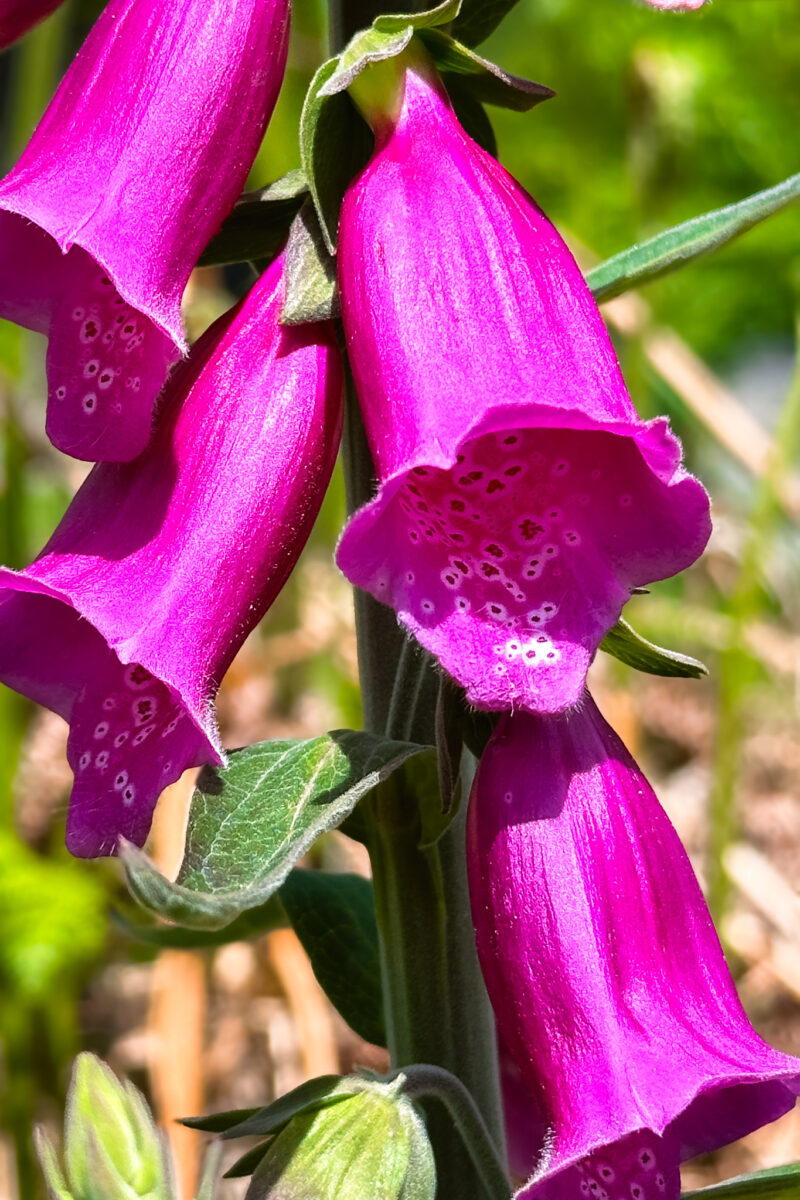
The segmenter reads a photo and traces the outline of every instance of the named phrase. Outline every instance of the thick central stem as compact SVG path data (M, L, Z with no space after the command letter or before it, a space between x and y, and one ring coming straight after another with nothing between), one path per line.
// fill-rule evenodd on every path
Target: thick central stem
M421 816L422 804L441 804L435 774L421 782L411 768L398 771L374 793L369 805L370 853L375 890L388 1047L394 1067L427 1062L456 1074L471 1093L502 1156L504 1143L493 1019L478 962L470 913L464 846L465 805L436 845L425 844ZM434 722L438 679L429 658L409 644L390 609L357 591L356 618L365 728L396 738L434 745ZM484 1185L450 1116L437 1101L428 1101L428 1127L436 1157L440 1196L458 1196L460 1200L485 1200ZM372 495L373 470L353 389L350 385L345 442L345 471L350 511ZM419 795L421 786L434 794Z

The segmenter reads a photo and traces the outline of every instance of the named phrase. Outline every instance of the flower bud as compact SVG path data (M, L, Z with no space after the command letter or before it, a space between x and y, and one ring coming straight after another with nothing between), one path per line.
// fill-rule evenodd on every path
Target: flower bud
M364 1200L432 1200L436 1191L436 1179L433 1155L423 1121L411 1101L402 1095L402 1076L388 1084L348 1077L338 1087L349 1094L345 1100L295 1115L271 1144L253 1177L245 1200Z
M68 1095L64 1141L65 1179L49 1141L40 1132L38 1142L39 1157L52 1200L174 1200L169 1163L165 1155L161 1138L142 1095L130 1082L120 1082L105 1064L91 1054L83 1053L77 1058Z

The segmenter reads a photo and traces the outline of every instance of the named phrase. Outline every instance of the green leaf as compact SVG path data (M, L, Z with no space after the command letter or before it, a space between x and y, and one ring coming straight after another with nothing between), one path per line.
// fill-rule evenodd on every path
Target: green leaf
M179 1123L195 1130L212 1133L222 1133L257 1113L261 1111L260 1107L247 1109L229 1110L200 1116L179 1119Z
M347 1099L355 1093L340 1075L325 1075L308 1080L269 1105L258 1110L238 1124L226 1130L223 1134L225 1140L242 1137L259 1136L276 1133L298 1114L318 1111Z
M519 0L463 0L459 14L453 24L452 33L468 46L475 46L485 40L497 27Z
M800 1192L800 1162L793 1163L736 1177L708 1187L683 1194L683 1200L694 1198L698 1200L796 1200Z
M259 190L243 193L200 257L198 266L218 265L244 261L273 260L287 237L290 226L309 191L307 179L301 170L293 170L273 183Z
M123 841L120 851L132 893L141 904L163 917L192 928L219 929L247 910L265 903L285 881L291 869L321 833L339 826L363 796L415 754L435 758L432 748L390 740L368 733L340 730L316 738L265 742L231 753L229 765L221 771L207 769L201 772L191 803L184 860L175 884L163 877L141 850Z
M334 255L336 248L339 212L344 194L350 182L367 163L373 146L372 136L366 124L358 114L345 92L329 96L321 94L321 90L337 68L338 59L332 59L322 64L313 78L303 106L300 125L300 146L302 162L328 251Z
M309 957L315 976L330 1000L350 1026L367 1041L380 1045L386 1044L374 893L372 882L355 874L332 874L318 871L294 870L280 890L281 900L296 933Z
M295 325L331 319L339 315L339 309L335 261L328 252L314 205L309 199L303 205L292 225L287 246L285 262L285 295L281 318L282 324Z
M554 96L555 92L546 86L506 72L496 64L484 58L439 29L425 29L418 34L444 76L445 83L449 86L451 76L456 76L477 100L516 111L527 111L539 103Z
M669 677L700 678L707 674L707 669L701 661L674 651L660 647L648 641L634 630L623 618L615 625L600 643L600 648L620 661L640 671L650 674Z
M142 943L160 948L195 949L222 945L260 935L272 929L284 927L288 924L288 918L277 893L263 904L245 911L229 924L221 929L197 929L174 925L142 925L134 922L118 910L111 910L111 918L119 928L129 936Z
M730 205L689 220L619 253L587 273L586 279L595 298L608 300L630 289L674 271L686 263L716 250L760 222L800 198L800 174L796 174L777 185Z
M235 1160L225 1173L224 1178L226 1179L247 1177L253 1174L260 1164L269 1147L270 1142L264 1142L252 1148Z

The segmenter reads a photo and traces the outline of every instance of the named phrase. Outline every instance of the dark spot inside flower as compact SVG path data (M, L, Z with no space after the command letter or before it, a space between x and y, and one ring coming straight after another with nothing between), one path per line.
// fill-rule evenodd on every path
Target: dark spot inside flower
M107 370L102 373L99 380L100 384L108 384L112 381L113 377L113 373Z
M135 664L131 669L129 675L130 681L135 684L141 684L151 679L152 675L143 667L139 664Z
M465 502L457 499L452 499L449 505L450 509L456 512L462 512L465 510L466 506Z
M486 490L488 495L505 489L505 484L496 479L492 479L488 484Z
M153 704L151 700L147 699L144 699L137 702L136 707L137 713L142 717L146 717L151 715L153 710Z
M489 610L493 615L497 616L502 615L504 611L501 605L494 604L489 604Z
M500 546L495 543L491 543L484 546L485 551L494 557L501 559L504 557L504 553Z
M453 559L452 561L455 568L463 574L468 576L469 569L466 563L462 560L457 560Z
M488 579L498 576L500 574L500 570L493 564L482 561L480 569L483 576Z
M86 374L91 375L95 374L98 368L96 362L89 362L86 367Z
M651 1165L653 1160L652 1156L649 1151L645 1150L640 1154L640 1161L642 1165L646 1167Z
M130 322L124 326L122 332L126 334L131 334L135 331L135 326Z
M526 518L520 522L518 527L520 535L526 540L531 540L545 530L542 525L529 518Z
M88 320L84 326L86 339L92 339L96 337L99 331L96 322Z
M603 1178L607 1180L611 1179L613 1177L613 1173L611 1169L606 1166L600 1169L600 1173Z

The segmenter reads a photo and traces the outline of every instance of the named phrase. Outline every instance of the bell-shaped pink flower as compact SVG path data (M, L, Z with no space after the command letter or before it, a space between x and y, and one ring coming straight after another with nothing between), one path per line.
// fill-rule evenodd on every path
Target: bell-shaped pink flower
M0 49L7 47L32 28L57 8L64 0L0 0Z
M69 720L68 757L75 776L67 827L68 846L76 856L113 853L119 833L142 845L157 795L188 766L223 761L213 710L215 691L233 656L281 589L305 542L325 492L337 453L341 424L342 367L332 325L280 326L283 282L280 258L240 304L207 332L167 385L151 446L133 463L96 465L40 557L22 572L0 569L0 679Z
M680 465L680 447L664 420L641 422L631 404L604 323L573 259L552 225L518 184L464 132L432 70L423 63L408 68L399 114L377 121L375 155L346 195L339 225L339 277L348 350L380 486L376 498L352 517L340 544L337 563L352 582L394 607L401 621L466 689L469 700L480 709L561 710L578 700L592 655L635 587L672 575L697 558L709 535L708 497Z
M180 310L182 292L199 254L239 195L275 102L284 71L288 34L288 0L110 0L64 79L18 164L0 184L0 315L49 335L47 433L58 448L83 459L127 461L139 454L150 437L153 406L170 364L185 350Z
M588 696L574 712L549 717L522 713L503 716L483 756L472 791L467 846L471 899L480 960L501 1036L533 1098L528 1130L520 1128L519 1086L512 1114L516 1148L538 1139L543 1118L547 1129L536 1172L519 1194L530 1200L678 1200L680 1162L733 1141L791 1109L800 1090L800 1062L769 1047L754 1032L740 1004L705 903L683 847L644 776Z

